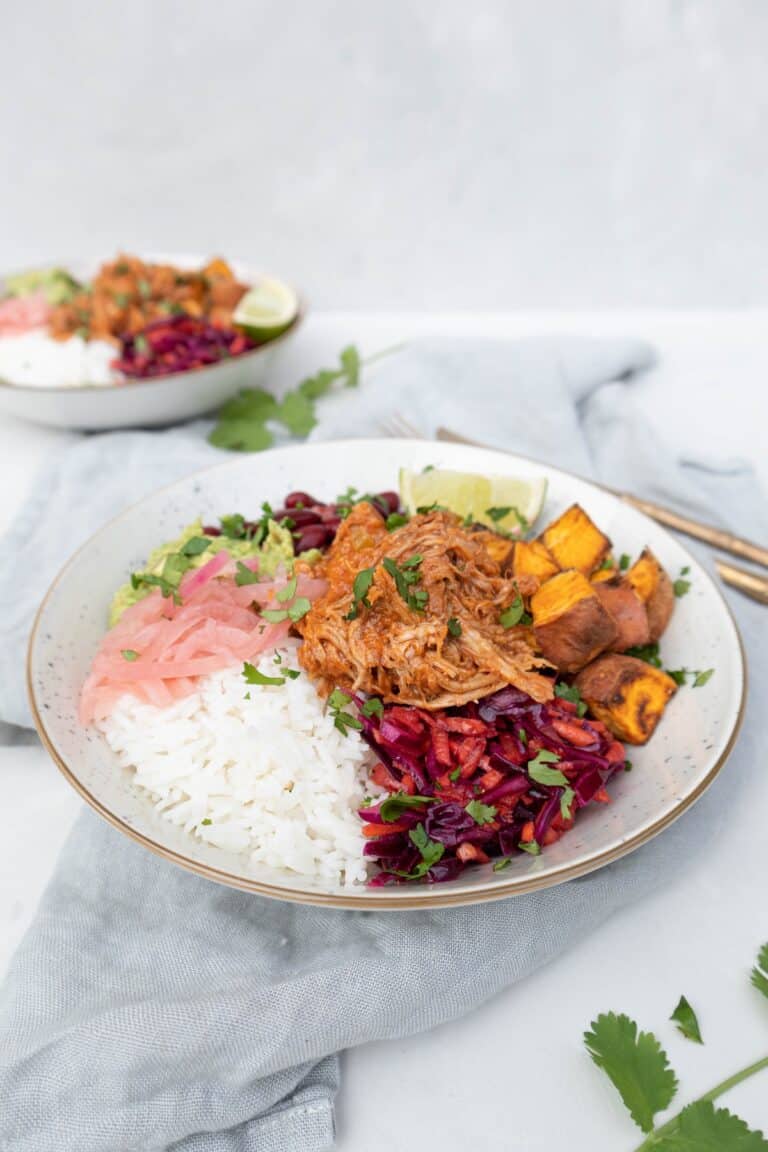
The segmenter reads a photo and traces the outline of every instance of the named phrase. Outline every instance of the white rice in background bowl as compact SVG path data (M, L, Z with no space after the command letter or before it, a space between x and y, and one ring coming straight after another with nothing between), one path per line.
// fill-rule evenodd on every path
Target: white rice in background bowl
M343 736L305 673L278 686L248 686L239 666L200 679L198 691L166 708L145 704L126 694L110 716L97 724L124 767L134 770L135 785L149 793L162 817L222 849L248 853L252 863L350 886L365 882L367 874L363 856L364 840L357 811L365 796L380 791L368 783L368 770L376 759L355 730ZM280 676L282 668L297 668L297 643L289 641L280 652L282 663L276 665L274 652L266 655L256 667L268 677Z

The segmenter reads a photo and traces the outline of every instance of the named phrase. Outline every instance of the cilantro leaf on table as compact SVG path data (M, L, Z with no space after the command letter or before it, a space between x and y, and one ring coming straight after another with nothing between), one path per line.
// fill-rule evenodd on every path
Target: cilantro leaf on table
M252 420L241 419L237 420L220 420L209 435L208 440L214 446L231 451L256 452L268 449L274 442L274 437L265 424Z
M286 393L275 414L274 418L284 425L294 436L305 437L317 425L317 419L315 413L314 402L298 391Z
M636 1124L646 1133L652 1130L655 1113L665 1109L671 1103L677 1088L677 1080L666 1055L653 1033L638 1032L637 1024L624 1014L600 1014L592 1023L591 1031L584 1033L584 1042L594 1063L603 1069L616 1088Z
M751 983L764 996L768 998L768 942L762 946L758 955L756 965L752 968L751 975Z
M220 409L216 424L207 439L215 446L227 450L253 452L265 450L274 443L274 435L267 425L270 421L283 425L293 436L304 437L315 427L317 421L315 402L339 384L352 389L359 385L363 366L397 350L392 347L363 360L355 345L348 345L340 352L338 368L332 369L321 369L315 375L303 379L297 387L285 393L281 400L263 389L243 389Z
M716 1109L710 1100L700 1100L683 1109L677 1118L674 1127L667 1133L662 1132L653 1143L654 1152L768 1152L768 1143L761 1132L750 1130L745 1122L724 1108Z
M681 995L677 1005L670 1018L677 1026L680 1033L688 1039L699 1044L703 1044L701 1033L696 1014L686 997Z

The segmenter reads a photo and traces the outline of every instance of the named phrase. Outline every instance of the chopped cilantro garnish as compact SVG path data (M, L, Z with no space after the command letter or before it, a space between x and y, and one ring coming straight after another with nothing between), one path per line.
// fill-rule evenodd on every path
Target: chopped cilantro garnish
M545 749L540 749L535 758L528 762L526 770L528 775L533 781L546 786L568 786L568 780L560 770L549 766L560 761L560 757L556 754Z
M375 569L373 566L362 570L356 574L353 584L353 602L345 618L350 621L356 619L359 613L359 608L361 604L368 608L372 607L371 606L367 596L373 582Z
M121 654L126 661L132 662L138 659L139 655L137 651L130 649L121 649Z
M540 845L534 840L533 841L527 842L520 841L518 845L519 849L535 856L539 855L541 851Z
M619 563L619 567L621 571L626 571L629 567L631 563L631 558L629 554L624 553L620 555Z
M276 593L276 598L280 603L284 603L294 598L297 586L297 577L294 575L285 586Z
M181 599L175 586L167 579L163 576L150 573L131 573L131 584L133 589L139 589L142 585L154 587L159 587L164 598L172 598L176 605L181 605Z
M583 717L587 710L587 706L583 701L580 693L578 689L575 685L569 685L562 683L557 683L554 688L554 692L555 696L569 701L576 704L578 717Z
M715 669L711 668L703 671L698 671L693 675L695 676L692 687L696 688L702 686L707 683L714 673Z
M518 594L507 608L500 614L499 621L504 628L508 629L519 624L527 625L531 623L531 618L524 608L522 597Z
M461 774L461 767L458 767L449 773L449 778L452 782L456 782L459 778Z
M462 633L462 628L460 622L454 617L450 617L447 623L447 628L450 635L454 637L460 637Z
M292 622L296 622L304 617L311 610L311 603L307 597L297 597L288 608L288 615Z
M497 872L502 870L506 868L511 862L511 857L502 857L495 860L493 864L493 870Z
M383 557L382 564L385 570L393 579L398 593L412 611L423 612L428 601L428 594L425 590L412 587L421 578L418 569L422 561L421 555L414 555L399 565L389 557Z
M376 716L380 718L383 716L384 710L383 702L378 697L371 697L366 700L362 706L362 713L367 717Z
M494 506L485 510L485 515L489 517L494 523L496 523L506 518L513 510L513 506L498 507Z
M211 819L206 817L201 821L201 825L205 826L209 826L213 823Z
M186 557L194 557L199 555L206 551L211 543L210 539L202 536L194 536L185 543L180 550L182 555Z
M641 660L656 668L661 668L662 664L659 654L659 644L655 642L644 645L631 647L625 650L625 654Z
M237 560L236 567L235 582L237 586L244 586L259 583L260 578L258 572L254 571L241 561Z
M492 806L486 805L477 800L472 800L465 806L465 810L475 821L479 825L483 825L492 822L497 814L497 809Z
M386 823L395 823L404 812L420 808L423 805L436 802L436 797L412 796L402 792L395 792L382 801L379 810L382 820Z
M413 871L409 873L398 872L395 874L408 879L415 879L424 876L431 867L441 859L446 848L442 843L431 840L427 834L423 824L418 824L415 828L410 830L409 835L410 840L420 853L422 858Z
M249 685L267 686L280 686L286 683L284 676L272 677L264 675L259 669L249 662L244 662L242 674L244 678Z
M241 514L237 513L220 517L220 523L222 534L228 538L233 539L242 539L246 537L246 523L244 518Z
M519 727L518 732L518 739L523 746L527 745L528 739L527 734L525 729Z
M385 522L387 530L391 532L403 526L408 523L408 515L397 512L392 512L387 517Z

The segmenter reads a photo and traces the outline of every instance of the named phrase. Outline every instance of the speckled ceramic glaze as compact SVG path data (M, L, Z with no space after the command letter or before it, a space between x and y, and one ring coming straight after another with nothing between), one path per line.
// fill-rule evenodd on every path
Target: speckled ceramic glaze
M303 315L304 308L286 333L253 350L210 366L148 380L134 380L113 386L37 387L13 384L0 378L0 409L36 423L81 430L101 430L128 427L153 427L184 421L214 410L244 387L256 387L263 384L275 358L297 330ZM193 255L142 254L142 259L190 269L203 267L207 258ZM230 263L239 280L250 285L257 282L260 273L235 261ZM77 279L88 280L98 270L92 266L78 266L76 262L63 262Z
M279 898L360 908L432 907L501 897L559 883L604 865L644 843L692 805L724 764L739 727L745 691L745 672L739 635L717 587L692 556L662 528L609 494L580 479L529 460L478 448L422 441L358 440L293 447L235 459L155 493L104 527L66 564L41 607L30 645L29 680L32 703L40 734L53 758L76 789L108 820L152 850L212 879ZM691 592L679 601L662 645L666 666L717 670L706 686L679 690L648 746L630 750L634 769L615 778L610 785L613 803L595 805L579 814L573 831L535 858L522 853L504 870L495 874L490 865L469 869L452 883L370 890L329 887L288 872L279 873L250 866L246 856L230 854L191 837L157 816L149 800L132 789L131 774L121 768L100 734L80 727L76 717L78 691L104 630L111 595L157 544L173 537L197 515L208 521L235 509L251 516L264 499L277 505L290 489L302 489L328 500L351 485L373 491L396 487L398 466L421 468L428 464L478 472L547 477L550 483L542 524L577 500L612 539L616 553L636 554L648 543L674 578L683 566L690 566Z

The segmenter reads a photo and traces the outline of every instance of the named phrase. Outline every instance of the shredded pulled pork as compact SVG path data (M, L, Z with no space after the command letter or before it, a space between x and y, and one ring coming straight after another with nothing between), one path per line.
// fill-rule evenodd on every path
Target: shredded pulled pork
M511 683L541 703L553 697L552 681L535 670L551 666L531 650L525 627L503 628L498 617L522 594L533 590L507 576L484 542L482 533L472 533L452 513L440 511L414 516L407 525L389 533L379 512L368 502L360 502L341 525L334 542L318 571L328 582L328 589L297 626L305 639L298 656L302 665L326 693L335 687L382 696L384 700L437 710L482 698ZM386 557L418 576L408 589L428 594L421 612L406 601L382 563ZM375 569L367 597L369 607L360 601L355 618L348 618L354 603L354 578L367 567ZM413 557L422 557L417 565L406 567Z

